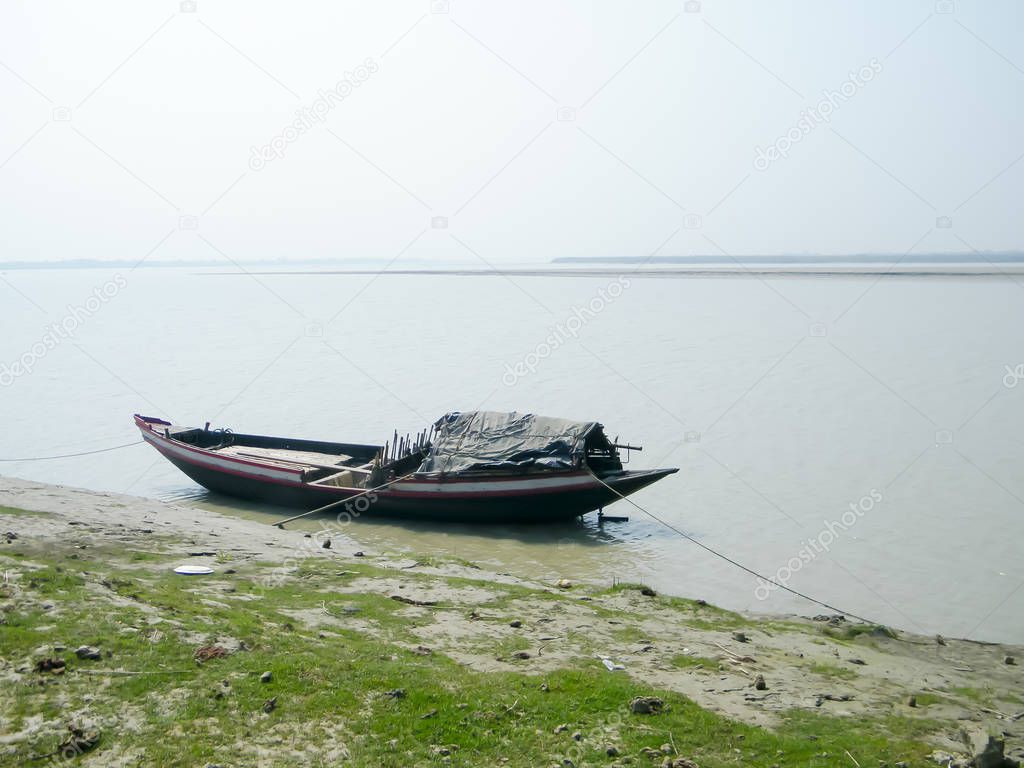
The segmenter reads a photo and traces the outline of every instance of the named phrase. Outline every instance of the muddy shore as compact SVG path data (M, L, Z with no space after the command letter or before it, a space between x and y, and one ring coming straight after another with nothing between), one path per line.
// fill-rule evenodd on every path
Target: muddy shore
M399 553L358 552L343 536L280 529L183 505L0 478L0 567L3 571L0 678L6 692L0 704L0 765L22 765L79 738L74 762L81 765L152 765L166 742L192 738L196 743L166 764L195 765L389 764L634 765L808 765L849 765L966 763L1003 741L1006 766L1024 757L1024 648L900 633L839 617L752 616L722 611L698 599L667 598L641 586L531 581L485 571L471 563ZM401 686L377 692L365 658L350 691L361 690L359 702L348 702L342 689L323 700L311 691L321 659L361 653L379 650L383 676L433 664L466 678L455 689L423 685L424 712L399 712L407 693ZM674 721L691 703L715 723L735 740L728 749ZM667 712L635 712L629 698L605 701L628 691L660 697ZM328 737L309 725L333 717L325 700L356 713ZM474 708L501 721L469 739L464 710ZM223 691L200 705L191 699L208 690L217 664L223 664ZM474 703L465 686L484 691L493 683L496 691L510 692L497 702ZM588 687L584 702L572 697L566 675L579 674ZM172 568L181 564L209 566L210 576L176 576ZM275 681L291 675L303 683L271 695ZM92 745L74 732L103 734ZM304 705L284 715L290 696ZM447 708L447 695L467 698Z

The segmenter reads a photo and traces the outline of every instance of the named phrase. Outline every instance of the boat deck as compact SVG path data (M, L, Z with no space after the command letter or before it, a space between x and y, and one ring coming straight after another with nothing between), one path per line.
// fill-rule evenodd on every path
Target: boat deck
M211 449L221 454L254 459L306 465L312 468L325 467L343 467L345 462L352 461L352 456L344 454L331 454L309 451L290 450L281 448L268 448L240 445L232 445L219 448Z

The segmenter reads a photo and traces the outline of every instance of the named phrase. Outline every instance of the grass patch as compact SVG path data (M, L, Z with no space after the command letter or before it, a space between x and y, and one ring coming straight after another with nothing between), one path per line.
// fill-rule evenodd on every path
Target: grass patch
M815 663L810 666L810 671L814 674L830 679L837 680L852 680L859 676L854 669L823 662L824 663Z
M27 510L0 505L0 516L19 517L51 517L51 513Z
M306 560L284 581L265 580L273 565L239 564L239 573L198 579L178 576L123 553L124 562L70 561L36 555L33 568L3 556L4 566L19 570L18 593L3 597L0 647L13 668L29 668L44 648L95 645L104 654L98 661L80 660L70 650L44 652L64 658L68 672L59 676L29 672L0 699L0 720L15 735L39 717L62 722L86 712L104 724L102 740L89 759L100 765L119 761L172 767L208 764L281 766L342 764L351 766L494 765L609 764L608 745L638 766L651 763L640 751L669 741L703 768L846 765L846 748L864 765L900 760L922 767L930 750L920 739L934 726L925 721L894 718L833 718L818 712L785 713L776 731L743 724L701 708L678 693L656 690L623 674L610 674L592 658L539 676L528 660L515 660L515 672L482 672L457 663L441 653L417 648L413 625L434 622L435 610L401 604L382 594L347 591L355 578L395 578L397 572L372 565ZM448 579L403 572L403 581L485 587L496 595L489 608L520 599L556 610L575 596L467 579ZM687 622L749 623L738 615L689 601L658 596L650 599ZM29 757L56 749L60 727L14 742L18 754L0 753L0 764L24 764ZM632 715L627 704L637 695L659 695L666 703L662 715ZM513 661L516 651L537 652L523 636L500 637L490 650ZM199 645L230 642L243 649L199 664L192 656ZM676 668L718 670L718 660L679 654L670 661ZM643 635L638 629L622 626L616 633Z
M711 671L717 671L721 663L716 659L685 654L679 654L672 657L671 663L674 667L686 669L699 669Z
M878 638L898 639L898 634L890 628L882 625L870 624L852 624L839 627L827 626L823 627L822 632L831 638L844 641L853 641L863 636Z

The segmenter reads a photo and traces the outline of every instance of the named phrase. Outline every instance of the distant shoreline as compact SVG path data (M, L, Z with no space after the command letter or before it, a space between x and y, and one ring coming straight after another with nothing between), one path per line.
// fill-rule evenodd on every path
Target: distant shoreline
M782 274L835 275L994 275L1024 272L1024 251L969 253L805 255L762 255L740 256L705 255L683 256L563 257L532 263L528 261L512 262L508 268L479 269L471 262L406 261L402 269L388 269L393 261L381 259L348 259L240 260L234 265L253 274L346 274L447 275L594 276L625 273L646 276L712 275L742 273L756 275ZM149 261L76 259L61 261L0 261L0 271L136 268L224 268L224 260Z
M667 268L632 268L566 269L502 269L485 270L463 269L369 270L325 270L223 271L203 273L208 276L299 276L352 275L496 277L607 277L620 276L642 278L740 277L800 276L837 277L1006 277L1024 273L1024 263L998 267L975 265L936 265L931 269L918 265L898 266L894 268L878 269L855 266L844 267L832 266L818 268L800 265L758 266L754 268L747 266L720 267L706 266Z

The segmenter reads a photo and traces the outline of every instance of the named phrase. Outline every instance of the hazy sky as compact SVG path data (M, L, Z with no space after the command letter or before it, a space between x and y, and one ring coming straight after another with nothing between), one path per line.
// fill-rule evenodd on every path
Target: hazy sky
M506 263L574 256L729 254L1001 250L1024 248L1024 109L1024 55L1019 44L1024 13L1019 2L742 2L663 0L623 2L305 2L27 3L5 2L0 27L0 216L4 260L105 259L262 259L295 258L397 259L396 266L429 259ZM352 81L328 101L319 96L347 77ZM311 126L284 135L296 120Z

